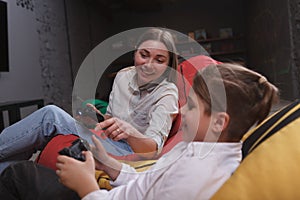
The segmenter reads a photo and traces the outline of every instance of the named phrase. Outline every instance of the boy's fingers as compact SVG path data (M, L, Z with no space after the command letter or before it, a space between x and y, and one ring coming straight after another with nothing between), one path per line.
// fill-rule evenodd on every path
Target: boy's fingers
M91 151L83 151L82 153L85 158L85 163L92 164L90 163L94 163L94 159L93 155Z
M97 149L98 149L102 150L103 148L102 143L96 138L97 137L93 135L92 137L92 141L93 141Z
M56 167L60 170L62 168L62 164L60 163L56 163Z
M84 151L81 153L85 156L86 160L91 160L93 157L92 152L88 151Z
M57 162L64 163L66 159L67 156L63 155L58 155L57 160Z

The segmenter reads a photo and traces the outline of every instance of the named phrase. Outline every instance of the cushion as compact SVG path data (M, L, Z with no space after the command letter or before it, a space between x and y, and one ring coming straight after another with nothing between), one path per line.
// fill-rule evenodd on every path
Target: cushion
M177 85L179 94L179 105L182 106L186 103L187 97L189 93L189 91L192 85L194 76L197 71L209 65L222 63L220 62L215 60L210 57L203 55L199 55L194 57L193 57L180 63L177 69L178 73L177 81Z
M264 134L257 140L264 139L258 143L245 158L229 180L227 181L213 197L212 199L263 199L300 199L300 172L299 168L300 162L300 123L299 102L294 103L284 108L274 115L269 118L260 125L257 130L263 127L263 125L272 121L272 129L276 129L271 135ZM278 117L278 113L287 111L285 109L291 110L290 112L286 112L286 116ZM278 128L285 120L289 121L282 126ZM274 120L274 116L277 116L276 120ZM296 110L292 111L294 107Z
M243 157L244 158L256 147L265 140L272 135L278 131L283 127L300 116L300 100L296 100L292 103L291 103L273 114L273 115L270 116L260 124L254 128L244 135L243 139L243 145L242 149Z
M50 168L56 170L56 165L58 153L63 148L71 146L72 142L78 138L78 136L71 134L67 135L63 135L59 134L51 139L44 149L43 149L39 155L36 160L36 162L42 165Z

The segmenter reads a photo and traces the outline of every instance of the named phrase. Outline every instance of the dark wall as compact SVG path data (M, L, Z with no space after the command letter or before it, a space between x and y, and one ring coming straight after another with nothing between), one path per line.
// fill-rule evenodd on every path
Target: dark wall
M71 61L73 78L75 78L77 72L79 67L86 55L90 50L92 45L91 44L90 29L89 8L84 0L65 0L66 5L65 6L65 11L66 13L68 34L70 53L71 51Z
M231 27L235 33L244 33L245 26L244 11L244 1L236 0L228 0L224 1L216 0L207 1L189 0L178 0L176 1L156 1L159 3L155 6L153 6L152 10L148 9L150 5L141 5L134 9L133 7L125 6L116 12L113 17L114 24L118 24L117 26L113 26L114 33L128 29L137 27L152 26L160 26L176 30L182 32L192 31L204 27L210 36L218 36L220 28Z
M123 31L134 28L152 26L158 26L173 29L184 33L205 27L208 37L218 37L220 28L232 27L234 34L245 34L245 20L244 16L245 10L243 1L237 0L228 0L224 1L216 0L207 1L189 0L163 1L155 0L147 2L135 0L121 1L111 1L115 3L107 3L106 1L92 0L67 0L68 4L67 8L67 13L69 21L70 44L71 49L73 72L74 78L81 63L90 50L107 38ZM106 100L111 89L113 78L109 78L105 76L100 79L98 98ZM107 73L118 71L123 66L117 65L113 65L107 69ZM133 59L128 53L127 58Z
M290 20L292 32L291 34L292 44L292 54L291 56L294 62L293 63L292 78L294 87L293 88L294 98L300 98L300 0L290 0Z
M247 23L248 59L249 67L255 69L263 74L280 88L282 98L287 99L293 99L294 97L292 77L293 61L292 56L292 46L290 22L289 9L288 1L282 0L277 1L269 0L252 0L247 2Z
M73 78L73 84L76 77L78 70L86 57L90 53L93 48L105 39L110 36L110 27L109 23L110 19L110 14L108 11L106 6L101 3L103 1L93 0L65 0L66 4L66 14L68 21L67 25L69 38L69 46L71 54L71 62ZM111 80L105 80L103 88L105 94L99 97L97 97L102 99L106 98L111 89Z
M185 33L201 28L205 28L209 37L218 37L220 28L231 27L234 33L238 35L243 34L246 38L247 60L247 67L254 69L263 74L280 88L283 99L293 99L299 97L299 91L300 85L299 81L300 47L300 36L299 32L300 20L300 0L292 0L288 1L284 0L275 1L271 0L228 0L224 1L220 0L203 1L193 0L181 0L167 1L153 0L148 2L136 0L119 1L115 0L109 3L109 1L89 0L66 0L68 3L67 10L70 38L70 44L72 61L73 75L75 76L80 65L90 50L104 40L113 35L132 28L151 26L160 26L176 30ZM98 98L107 99L110 90L113 78L102 77L100 81L99 92ZM107 73L113 72L119 70L120 66L114 65L107 69Z

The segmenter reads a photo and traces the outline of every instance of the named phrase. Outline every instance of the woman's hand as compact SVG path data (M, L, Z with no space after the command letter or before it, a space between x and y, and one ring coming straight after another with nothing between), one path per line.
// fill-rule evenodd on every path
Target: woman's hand
M105 118L105 114L104 116L93 104L89 103L87 103L86 106L89 107L97 113Z
M143 135L131 125L128 123L120 119L113 117L102 122L98 123L95 129L97 131L101 130L105 130L104 132L106 136L110 138L115 141L121 140L124 139L126 140L132 137L143 137Z
M114 117L112 117L100 123L98 123L95 129L96 131L103 130L104 130L105 135L115 141L118 141L123 139L126 140L134 152L139 153L147 153L151 156L155 155L155 154L157 150L157 145L155 141L153 139L146 136L141 133L131 125L128 123L124 121Z
M79 161L73 158L67 156L59 155L57 158L56 168L57 167L56 173L59 177L59 181L66 186L73 190L77 192L80 197L82 198L89 193L99 189L98 185L95 179L95 166L94 159L92 153L88 151L84 151L83 154L85 156L86 160L85 162Z

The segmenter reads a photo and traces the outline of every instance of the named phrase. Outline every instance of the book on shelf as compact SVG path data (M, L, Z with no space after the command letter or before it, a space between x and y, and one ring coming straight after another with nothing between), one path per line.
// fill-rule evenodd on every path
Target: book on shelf
M188 40L191 41L195 40L195 36L194 32L188 32Z
M198 29L194 31L195 40L206 40L207 38L206 30L204 29Z
M233 33L232 28L222 28L219 30L219 34L220 38L229 38L233 37Z
M208 53L211 53L212 51L212 47L211 43L205 43L201 45Z

